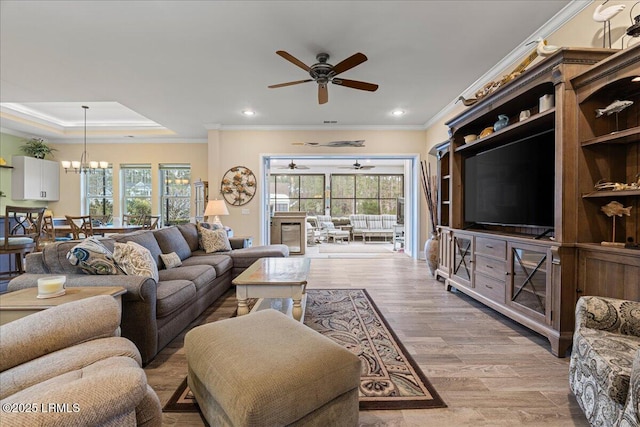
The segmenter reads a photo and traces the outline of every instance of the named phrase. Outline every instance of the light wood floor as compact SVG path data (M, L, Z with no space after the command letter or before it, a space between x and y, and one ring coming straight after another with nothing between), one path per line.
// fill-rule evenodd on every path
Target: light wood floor
M568 358L558 359L551 354L547 340L485 307L461 293L445 291L442 283L431 278L424 261L415 261L401 254L395 254L388 258L338 259L312 259L309 288L366 288L393 329L448 405L445 409L381 411L360 411L360 426L509 426L520 425L535 426L588 426L585 419L568 387ZM163 406L186 375L186 364L180 335L145 368L150 384L158 394ZM235 309L235 294L231 291L214 308L203 315L211 320L229 316ZM164 413L163 425L200 426L204 425L198 414Z

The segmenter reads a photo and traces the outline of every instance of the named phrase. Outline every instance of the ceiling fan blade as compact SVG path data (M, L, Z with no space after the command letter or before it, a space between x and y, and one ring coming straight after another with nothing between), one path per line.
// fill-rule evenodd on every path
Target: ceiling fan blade
M300 165L296 165L296 169L309 169L309 167L308 166Z
M289 82L285 83L277 84L268 86L268 88L277 88L294 85L309 82L314 80L312 79L305 79L307 80L302 80Z
M373 92L377 90L379 85L366 82L344 79L335 79L331 82L335 84L348 87L356 89L369 91Z
M328 94L327 85L325 84L319 84L318 87L318 100L319 104L324 104L328 102Z
M280 50L275 53L292 63L303 69L308 72L310 71L310 67L305 64L304 63L285 51Z
M337 75L350 69L366 61L367 61L367 57L359 52L349 57L337 64L333 68L333 75Z

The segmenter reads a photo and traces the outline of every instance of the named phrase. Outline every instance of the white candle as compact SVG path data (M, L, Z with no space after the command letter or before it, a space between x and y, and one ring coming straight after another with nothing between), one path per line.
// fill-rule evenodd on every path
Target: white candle
M38 294L50 294L59 292L63 290L64 284L66 280L66 276L54 276L56 277L42 278L38 279Z

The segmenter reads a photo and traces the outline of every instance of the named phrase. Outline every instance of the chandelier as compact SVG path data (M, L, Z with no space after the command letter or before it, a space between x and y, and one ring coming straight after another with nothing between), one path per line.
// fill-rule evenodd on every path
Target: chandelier
M81 106L84 110L84 146L80 161L70 161L62 160L61 164L66 173L70 170L76 173L93 173L99 169L106 169L109 167L109 163L105 161L89 161L86 148L87 140L87 114L88 106Z

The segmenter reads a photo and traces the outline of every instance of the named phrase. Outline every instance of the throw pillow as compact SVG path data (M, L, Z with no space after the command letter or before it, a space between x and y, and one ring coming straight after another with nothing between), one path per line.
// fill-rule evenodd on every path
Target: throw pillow
M181 266L182 262L180 258L177 253L173 252L166 254L161 254L160 256L164 264L166 269L169 269Z
M200 247L207 253L223 251L228 251L232 250L226 231L223 229L210 230L201 226L198 227Z
M118 266L111 251L106 247L95 237L89 237L72 248L66 255L66 257L72 265L80 267L85 273L95 275L114 275L125 274L123 270Z
M121 243L115 243L113 256L116 261L122 268L127 275L133 275L150 277L159 282L159 276L157 266L150 251L142 245L130 241L125 244Z

